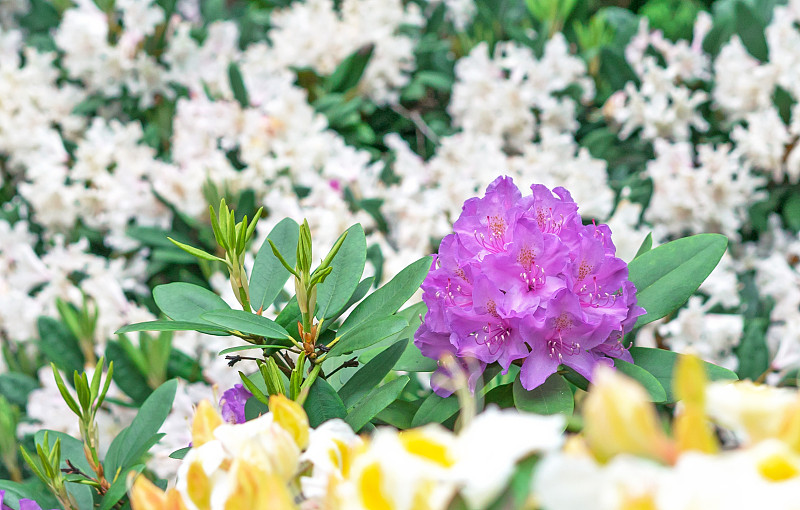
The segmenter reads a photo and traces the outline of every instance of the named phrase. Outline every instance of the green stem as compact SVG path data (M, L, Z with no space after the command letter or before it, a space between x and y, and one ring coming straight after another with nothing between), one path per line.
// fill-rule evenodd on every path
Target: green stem
M303 405L309 393L311 387L315 381L321 369L321 364L317 363L313 367L308 377L302 384L300 393L296 401L301 405Z

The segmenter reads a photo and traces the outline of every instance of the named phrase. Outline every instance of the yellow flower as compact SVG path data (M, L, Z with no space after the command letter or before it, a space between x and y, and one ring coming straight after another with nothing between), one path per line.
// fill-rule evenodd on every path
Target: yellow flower
M705 391L707 383L707 379L702 361L694 355L685 355L680 357L675 366L674 381L674 390L676 397L682 402L682 407L675 419L673 427L675 438L679 451L695 450L707 453L716 453L719 448L712 426L706 415L706 398Z
M186 510L186 506L177 490L171 489L165 492L156 486L144 476L138 476L130 491L131 506L133 510Z
M301 405L296 402L289 399L282 394L270 395L269 402L269 408L273 416L274 421L285 430L290 433L294 440L300 450L304 450L308 446L309 438L309 424L307 415Z
M590 389L584 405L584 435L591 451L600 462L606 462L619 454L626 453L669 463L673 460L672 445L661 428L656 412L644 389L632 380L607 367L599 366L594 377L594 387Z
M285 482L278 476L268 473L255 464L239 459L234 464L232 471L235 476L231 493L225 504L225 510L247 510L258 509L281 510L293 510L297 508Z
M203 400L198 406L192 425L192 446L196 448L214 439L213 431L223 423L222 417L215 409L210 402Z

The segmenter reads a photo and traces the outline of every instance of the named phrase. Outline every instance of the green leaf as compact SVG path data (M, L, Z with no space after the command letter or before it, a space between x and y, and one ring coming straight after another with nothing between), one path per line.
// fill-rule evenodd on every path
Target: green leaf
M7 372L0 375L0 395L2 395L12 404L24 409L27 405L29 393L39 387L38 380L25 374L17 372Z
M38 430L34 436L35 440L37 444L44 444L44 434L47 432L49 447L52 449L56 441L60 440L61 457L60 469L68 469L67 459L76 467L85 473L89 474L93 473L85 457L83 442L64 433L50 430ZM68 484L66 486L68 491L75 499L80 509L92 509L94 504L92 491L88 485Z
M356 86L360 80L367 65L373 53L374 45L370 44L360 48L346 58L328 78L325 82L325 88L330 92L344 92Z
M364 231L360 223L350 227L347 231L347 235L331 263L332 272L326 277L325 281L317 286L317 317L331 318L340 312L348 303L358 285L366 263L366 243Z
M148 449L153 443L153 438L158 435L158 431L165 420L171 409L177 388L177 380L173 379L164 383L151 394L140 408L131 425L126 428L112 441L105 458L105 468L111 480L118 469L124 469L133 466Z
M145 373L142 373L118 342L108 341L106 348L105 355L109 362L114 362L114 370L112 375L112 379L117 386L137 404L142 404L153 391L148 384Z
M249 97L244 82L242 74L238 66L235 62L230 62L228 69L228 75L232 92L235 100L244 108L249 107Z
M157 286L153 289L153 297L156 304L163 313L175 321L182 321L203 323L207 322L200 318L203 313L223 309L230 309L229 305L219 296L212 291L196 285L180 282L176 282Z
M303 406L308 416L309 421L309 425L313 428L317 427L324 422L331 419L338 418L343 419L347 415L347 411L340 397L327 381L320 377L317 377L310 389L308 396Z
M737 1L735 9L736 30L744 46L751 55L762 62L768 61L768 47L765 35L765 25L761 17L752 10L742 1Z
M457 398L454 394L445 398L435 394L431 393L422 404L412 419L412 427L418 427L430 423L442 423L448 420L459 411L460 406Z
M769 320L762 317L747 321L741 341L734 351L739 361L737 372L739 378L746 379L757 380L769 367L769 351L766 342L766 331L769 324Z
M630 281L636 285L638 304L648 312L637 319L636 328L661 318L678 309L695 291L716 266L727 248L727 238L719 234L701 234L676 240L653 249L636 258L628 265Z
M797 231L800 230L800 193L790 193L783 205L782 210L782 216L786 227L793 231Z
M620 359L614 359L615 368L621 373L635 380L648 391L653 402L660 403L665 401L667 397L666 391L659 381L654 376L644 369L639 366L630 363Z
M249 282L251 304L254 310L267 309L276 299L290 275L289 271L285 269L279 260L273 253L268 240L271 240L285 257L288 264L294 266L296 262L296 248L299 236L299 226L295 221L289 218L285 218L272 229L256 255L251 276Z
M260 399L254 396L245 401L245 419L248 421L256 418L269 412L269 408L268 405L259 400Z
M636 258L652 249L652 244L653 242L652 237L652 233L648 233L648 234L640 246L634 258Z
M554 372L544 383L530 391L523 388L520 377L515 378L512 389L515 407L520 410L543 415L562 414L571 416L574 406L573 395L566 381L561 375Z
M623 89L627 82L632 82L638 87L640 83L638 77L624 58L620 54L608 47L605 47L600 50L601 75L609 80L611 87L616 90Z
M191 446L186 446L188 447L181 448L177 450L176 450L169 455L169 459L170 458L181 460L185 457L192 448Z
M404 351L408 341L402 340L389 347L378 355L365 365L358 370L340 389L338 393L346 408L350 408L366 394L376 387L392 369Z
M360 431L368 422L398 398L409 381L408 375L403 375L373 390L363 397L350 408L345 420L356 432Z
M122 472L118 478L114 481L104 496L100 506L100 510L109 510L126 494L127 490L128 477L133 473L134 477L142 472L145 467L143 464L139 464Z
M413 341L414 335L419 328L422 322L421 317L427 313L427 308L424 302L419 302L403 310L397 312L397 316L404 317L408 322L408 326L398 334L398 338L407 338L409 342L403 354L394 367L395 370L413 372L430 372L436 370L438 365L436 361L423 355Z
M636 365L644 369L657 379L662 386L666 393L666 397L665 402L675 402L674 395L672 391L672 376L675 363L681 354L661 349L640 347L631 347L630 352ZM710 380L737 380L738 378L734 372L719 366L707 362L703 362L707 375Z
M395 400L375 416L375 417L383 422L401 430L412 428L411 424L413 417L418 410L422 402L421 400L413 402L401 400Z
M484 397L484 405L494 404L501 408L509 408L515 406L513 390L513 384L509 384L499 385L489 390Z
M280 345L276 344L272 345L262 345L250 344L252 345L237 346L224 349L219 352L218 355L223 355L228 354L234 352L238 352L247 350L260 349L272 349L270 348L281 349L286 348L286 345Z
M152 332L153 331L197 331L208 334L217 335L228 335L228 330L224 328L208 323L193 322L172 320L156 320L124 326L115 332L115 334L144 331Z
M338 356L371 346L390 336L395 334L405 329L409 323L402 317L393 315L391 316L370 320L342 335L339 341L332 347L328 356L333 357Z
M70 375L76 371L82 372L84 367L84 358L77 339L63 323L50 317L40 316L37 321L37 327L40 339L38 343L41 351L49 361L65 372Z
M410 265L397 274L393 279L364 299L350 314L339 329L339 333L343 334L349 330L373 318L394 314L419 288L430 268L433 257L425 256Z
M290 335L285 329L275 322L268 318L252 313L241 310L219 310L203 314L202 318L221 327L241 332L266 338L273 338L277 339L282 338L289 339Z
M225 260L221 258L208 253L202 250L186 244L177 241L173 239L168 237L169 240L176 246L187 253L193 256L203 260L212 261L216 261L221 262L227 264Z

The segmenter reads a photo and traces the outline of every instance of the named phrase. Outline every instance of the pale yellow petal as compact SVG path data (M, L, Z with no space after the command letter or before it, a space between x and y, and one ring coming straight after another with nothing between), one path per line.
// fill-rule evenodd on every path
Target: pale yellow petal
M213 431L223 423L222 417L212 405L209 401L205 400L198 405L192 425L192 446L196 448L214 439Z

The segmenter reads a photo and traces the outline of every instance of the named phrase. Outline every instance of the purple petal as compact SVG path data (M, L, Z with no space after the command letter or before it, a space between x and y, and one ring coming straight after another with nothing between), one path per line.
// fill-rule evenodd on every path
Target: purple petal
M241 384L236 384L234 387L224 392L220 400L220 405L222 417L226 422L238 424L246 422L245 411L245 407L246 401L253 395Z

